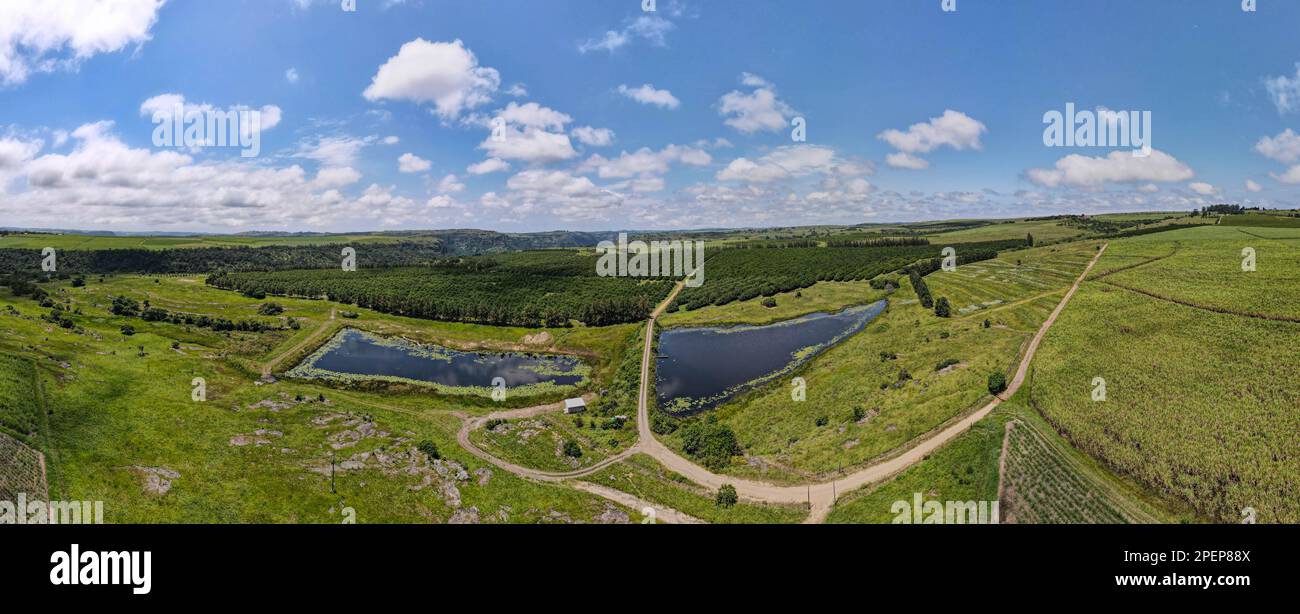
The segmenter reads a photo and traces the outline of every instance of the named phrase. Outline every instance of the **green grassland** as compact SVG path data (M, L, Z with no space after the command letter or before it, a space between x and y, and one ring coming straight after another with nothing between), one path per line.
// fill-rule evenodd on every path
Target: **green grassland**
M529 468L555 472L568 472L583 469L621 452L635 442L637 430L634 422L630 420L618 428L609 428L610 419L596 416L571 416L560 414L545 414L536 417L507 420L491 429L477 429L471 432L470 439L476 446L498 458ZM563 447L566 442L575 442L581 451L580 457L571 457L565 454Z
M484 412L490 408L462 407L437 396L364 394L287 381L258 387L243 365L255 365L290 340L279 334L228 333L114 316L107 312L102 298L124 292L146 294L159 304L231 313L250 309L254 301L201 286L193 278L150 279L124 276L90 281L87 288L51 287L57 301L70 300L77 329L62 329L35 317L46 310L0 289L0 351L37 356L50 410L49 462L52 497L103 501L108 522L341 522L343 507L355 508L358 522L586 522L624 519L629 512L594 496L553 485L537 485L496 470L457 447L454 436L461 422L448 411ZM429 337L495 338L504 343L520 343L519 331L477 334L465 325L451 326L368 313L359 322L372 318L393 332L425 330ZM287 301L288 314L314 324L328 319L327 304ZM415 452L417 442L434 442L443 457L434 461ZM206 402L192 400L192 379L206 379ZM129 322L138 332L124 338L117 329ZM573 337L561 343L581 343L585 338ZM335 468L331 493L330 464Z
M40 404L37 391L36 368L31 359L17 355L0 353L0 433L6 433L29 443L39 435L43 435L43 427L46 418Z
M939 449L891 480L841 496L825 522L832 524L891 524L898 515L890 510L896 501L905 501L910 507L917 492L927 501L961 501L990 502L998 500L999 453L1001 449L1004 419L999 415L990 415L974 425L971 430Z
M1085 283L1038 351L1029 401L1075 446L1162 497L1184 502L1201 515L1219 521L1240 521L1245 507L1256 509L1259 522L1298 522L1300 509L1293 495L1300 455L1300 415L1293 410L1300 403L1293 371L1298 324L1214 312L1152 297L1106 283L1116 277L1128 283L1234 310L1254 310L1271 305L1287 305L1300 282L1300 269L1271 272L1276 302L1264 304L1252 277L1217 263L1222 258L1239 267L1240 260L1229 250L1236 229L1200 228L1114 241L1098 266L1104 271L1135 264L1134 257L1157 257L1172 252L1176 255ZM1185 252L1202 255L1184 260L1185 266L1220 271L1220 275L1192 273L1161 265ZM1091 397L1093 377L1105 378L1108 400L1096 403ZM1260 244L1261 253L1283 254L1277 246Z
M890 297L890 308L858 335L853 336L783 379L745 394L713 411L734 432L747 455L724 470L730 474L791 483L828 475L882 457L990 399L986 386L989 373L1010 371L1024 344L1055 306L1064 291L1096 251L1092 243L1011 252L999 259L960 266L955 272L937 272L926 277L936 298L962 290L961 297L984 302L1003 301L968 317L939 318L919 304L905 277L901 288ZM791 399L791 378L798 376L806 379L806 401L796 402ZM665 438L669 446L681 447L680 434ZM882 351L897 355L894 359L882 360ZM947 361L956 361L956 366L937 368ZM853 417L855 407L864 414L860 420ZM985 277L1009 281L994 283ZM903 370L909 378L899 380Z
M1300 228L1300 217L1293 217L1271 214L1248 213L1239 215L1228 215L1223 217L1220 223L1222 226L1239 227L1260 227L1283 228Z
M616 489L653 503L665 506L710 523L726 523L791 524L801 522L808 514L807 505L769 505L741 501L729 508L720 506L715 502L715 495L668 470L648 455L638 454L583 478L587 482Z
M1011 222L996 223L984 226L926 235L933 245L941 245L1019 239L1024 239L1027 235L1032 234L1036 242L1052 242L1072 239L1083 235L1083 230L1067 227L1054 220L1019 220Z

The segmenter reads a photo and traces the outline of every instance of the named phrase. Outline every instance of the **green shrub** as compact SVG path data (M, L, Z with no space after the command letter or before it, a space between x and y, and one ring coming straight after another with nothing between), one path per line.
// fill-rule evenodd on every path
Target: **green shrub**
M1004 374L999 372L988 375L988 389L990 393L996 395L1004 392L1007 388L1007 382Z
M738 501L738 495L734 486L729 484L724 484L719 489L715 498L715 502L718 507L727 508L731 508L735 506Z
M423 440L417 445L417 449L421 452L425 454L430 461L437 460L441 458L439 450L434 442L427 440Z

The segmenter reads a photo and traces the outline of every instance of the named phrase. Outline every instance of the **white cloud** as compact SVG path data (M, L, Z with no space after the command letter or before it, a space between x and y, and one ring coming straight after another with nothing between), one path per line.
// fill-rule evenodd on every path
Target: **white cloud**
M281 122L282 114L280 107L273 105L265 105L258 109L242 104L224 108L217 107L207 103L190 103L182 94L166 93L149 98L142 103L139 109L140 114L151 119L155 124L161 121L170 121L179 111L184 119L196 115L208 118L214 114L240 114L239 126L240 136L246 139L251 137L254 124L244 121L244 112L256 112L256 125L260 133L275 128ZM215 135L208 135L210 139Z
M1172 156L1158 150L1152 150L1149 156L1135 158L1130 151L1114 151L1104 157L1088 157L1073 153L1057 161L1053 169L1028 169L1025 176L1035 184L1052 188L1061 186L1094 187L1109 183L1167 182L1186 181L1194 176L1192 169Z
M896 152L887 155L885 159L887 164L892 167L897 168L915 170L921 170L929 167L929 162L926 160L908 153L900 152Z
M1245 183L1245 187L1248 192L1256 193L1262 191L1262 186L1258 183L1253 180L1247 179Z
M1218 192L1217 188L1210 184L1203 182L1193 182L1188 184L1188 188L1199 195L1206 196L1214 195Z
M48 72L77 69L81 62L97 54L118 52L129 45L141 45L151 38L150 30L157 21L159 10L167 0L4 0L0 5L0 85L12 86L24 83L33 72Z
M589 178L572 175L566 171L533 169L516 174L506 182L511 191L506 200L512 208L530 210L536 206L546 206L552 214L565 219L590 219L600 217L604 212L621 204L623 198L607 189L598 187Z
M572 136L580 142L588 146L599 147L609 146L613 142L615 134L612 130L605 128L595 128L587 126L575 127L571 132Z
M426 171L431 168L431 162L421 158L411 153L405 153L398 158L399 168L399 172L404 173L417 173Z
M625 46L636 39L642 39L653 45L661 47L666 46L666 35L675 27L672 22L661 17L649 15L644 15L631 20L621 30L611 30L596 38L585 41L579 44L578 49L580 53L588 53L594 51L602 51L613 52Z
M1300 160L1300 136L1289 128L1273 137L1262 137L1254 147L1254 151L1270 159L1280 162L1289 164Z
M778 148L755 161L743 157L732 161L728 166L717 173L716 178L720 181L734 181L750 183L768 183L815 175L822 175L833 178L867 174L873 171L869 166L843 161L833 148L814 145L792 145Z
M293 84L299 83L300 76L296 68L291 67L285 71L285 78L288 83Z
M521 105L515 102L510 102L506 108L497 111L495 118L516 125L528 128L536 128L546 130L563 130L565 125L572 122L572 118L568 115L540 105L534 101Z
M362 174L350 167L324 167L319 170L314 183L318 186L328 188L336 188L350 185L360 180Z
M298 150L292 157L310 159L319 162L326 166L339 167L344 167L353 165L360 150L373 142L372 138L357 138L345 136L337 137L323 137L312 143L301 143Z
M400 137L393 135L388 136L381 141L386 145L395 145L400 143Z
M131 148L114 135L111 121L83 125L70 133L74 148L67 154L48 154L27 161L14 170L26 180L23 190L0 199L0 218L15 219L21 216L26 225L63 226L73 219L84 225L185 229L201 225L210 227L245 228L254 226L297 227L333 223L345 209L346 199L334 188L355 180L355 170L324 170L311 180L300 166L274 168L240 158L200 163L184 153L169 149L158 151Z
M644 84L634 89L626 85L620 85L617 91L624 96L641 104L653 105L668 109L677 109L680 105L680 101L667 89L657 89L651 84Z
M579 167L579 172L586 173L595 172L601 179L625 179L635 177L647 178L668 173L672 164L677 163L693 166L704 166L712 163L712 157L706 152L700 149L675 145L669 145L659 151L643 148L632 153L622 152L618 157L611 159L598 155L591 156Z
M504 90L504 93L509 96L519 98L528 96L528 91L525 85L520 83L515 83Z
M549 163L571 159L577 155L568 136L564 134L549 132L535 128L520 129L512 125L507 125L501 132L501 139L492 134L480 144L479 148L485 150L490 157L506 160L520 160L536 163Z
M1300 164L1291 167L1285 172L1279 175L1277 174L1270 174L1273 178L1280 182L1288 184L1300 184Z
M1148 193L1155 193L1159 192L1160 188L1154 184L1149 183L1141 185L1136 188L1139 192Z
M915 154L928 153L942 147L949 147L956 150L974 149L978 150L982 148L980 137L987 129L985 125L961 112L946 109L943 114L928 121L914 124L905 131L894 129L887 130L879 134L878 138L886 142L900 152L886 156L886 163L892 167L916 170L927 168L930 163Z
M32 159L43 148L43 142L39 140L31 141L23 141L12 138L0 139L0 173L9 168L15 168Z
M1267 91L1278 112L1283 115L1300 110L1300 63L1296 63L1296 72L1294 77L1282 76L1264 78L1264 84Z
M449 174L442 178L437 187L437 191L444 194L453 193L463 192L466 188L464 183L460 182L455 174Z
M437 115L444 120L456 119L464 111L487 103L500 86L500 75L494 68L480 66L476 57L459 39L452 42L432 42L419 38L403 44L396 56L389 58L378 70L363 95L368 100L406 100L418 103L432 103Z
M791 107L776 96L775 89L768 81L745 72L742 76L742 83L748 86L758 88L749 93L733 91L723 96L719 102L720 114L728 118L723 122L744 134L750 134L761 131L778 131L789 127L789 120L796 114Z
M470 175L481 175L510 170L510 164L498 158L491 158L481 162L468 166L466 170Z

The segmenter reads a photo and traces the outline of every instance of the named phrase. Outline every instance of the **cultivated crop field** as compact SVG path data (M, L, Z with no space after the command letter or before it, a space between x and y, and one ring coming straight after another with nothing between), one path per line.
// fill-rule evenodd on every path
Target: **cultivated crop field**
M1138 237L1114 242L1115 256L1155 259L1148 264L1116 272L1103 278L1105 282L1152 294L1157 297L1226 312L1300 321L1300 255L1300 229L1252 229L1218 226L1209 226ZM1255 250L1255 271L1243 271L1243 251L1246 247ZM1099 266L1113 267L1109 253ZM1127 259L1119 265L1132 263ZM1268 230L1268 235L1257 231Z
M1300 506L1293 495L1300 480L1300 412L1300 387L1294 377L1298 324L1220 313L1163 300L1107 283L1113 276L1141 288L1152 287L1226 310L1249 311L1289 303L1294 288L1300 287L1300 269L1272 272L1278 300L1265 302L1259 282L1239 270L1240 260L1230 253L1220 256L1238 270L1218 264L1215 254L1237 241L1234 229L1204 227L1111 242L1118 256L1202 253L1201 258L1183 260L1192 272L1160 266L1174 256L1085 283L1040 348L1029 399L1075 446L1162 496L1189 505L1201 515L1223 522L1241 521L1245 508L1256 510L1259 522L1295 522L1300 520ZM1094 377L1105 379L1106 400L1093 401ZM1281 253L1285 249L1266 245L1260 253ZM1218 274L1198 273L1208 268Z

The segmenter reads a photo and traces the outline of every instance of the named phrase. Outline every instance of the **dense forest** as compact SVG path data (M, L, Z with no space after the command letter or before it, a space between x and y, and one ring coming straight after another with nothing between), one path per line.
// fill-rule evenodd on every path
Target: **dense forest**
M670 309L695 309L711 305L721 305L808 287L820 281L867 281L883 273L901 270L922 260L928 268L931 259L940 256L941 245L893 245L877 247L845 247L726 250L714 253L706 259L705 282L701 287L684 289ZM959 262L969 262L996 256L997 251L1025 247L1024 239L961 244L957 245Z
M390 313L437 320L531 327L561 327L577 321L594 327L643 320L672 287L670 280L646 280L596 276L596 256L565 250L512 253L492 256L440 260L428 266L347 271L337 270L309 270L217 273L208 278L208 284L254 296L281 295L332 300Z
M343 245L313 245L306 246L231 247L154 249L60 250L55 253L58 273L67 274L101 274L124 273L161 274L171 273L198 274L219 271L256 271L319 268L341 269ZM393 243L368 243L355 247L357 268L408 266L424 264L444 256L442 244L432 241L412 241ZM0 249L0 273L41 273L43 257L40 249Z

